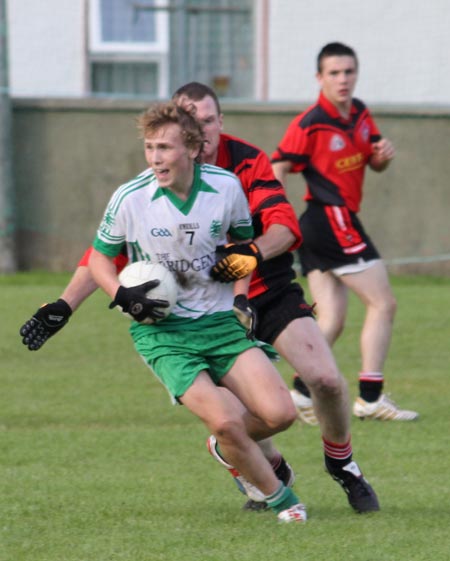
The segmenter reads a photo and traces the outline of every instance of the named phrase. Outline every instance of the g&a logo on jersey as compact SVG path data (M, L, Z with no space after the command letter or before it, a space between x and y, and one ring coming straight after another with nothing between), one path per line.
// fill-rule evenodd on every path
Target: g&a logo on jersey
M335 133L331 139L330 144L329 146L331 151L339 151L343 149L346 145L345 141L343 137Z
M165 228L152 228L150 231L151 236L156 237L172 237L172 234L169 229Z

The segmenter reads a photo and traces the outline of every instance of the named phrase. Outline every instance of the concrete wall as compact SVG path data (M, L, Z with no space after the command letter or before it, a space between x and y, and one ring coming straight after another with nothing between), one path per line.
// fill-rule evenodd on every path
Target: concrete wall
M146 168L142 148L135 125L135 118L145 107L137 102L120 103L76 100L35 101L16 100L13 105L14 149L14 177L16 194L18 258L20 269L72 270L86 247L90 244L112 190ZM448 140L450 133L450 113L376 110L371 108L384 135L392 139L397 149L397 156L391 167L383 174L367 173L364 202L361 214L366 228L394 272L418 272L450 275L450 190L448 186L450 163ZM224 105L226 131L258 145L271 154L289 121L304 107L266 105L254 106ZM302 208L303 182L301 176L291 176L287 186L289 197L298 211Z

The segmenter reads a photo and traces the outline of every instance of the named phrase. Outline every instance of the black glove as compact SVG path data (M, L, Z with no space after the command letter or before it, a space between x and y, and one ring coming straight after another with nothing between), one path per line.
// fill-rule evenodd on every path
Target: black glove
M159 280L155 279L134 287L128 287L120 286L117 291L114 299L109 306L110 309L116 306L121 306L123 312L130 314L136 321L141 322L146 319L150 318L154 320L164 319L165 315L162 311L156 308L167 308L170 304L167 300L153 299L147 298L146 293L160 284Z
M28 321L24 323L20 329L20 335L23 337L22 342L27 346L30 351L39 350L48 339L64 327L72 314L72 310L68 304L63 299L59 299L55 302L42 305L32 317Z
M233 310L238 319L247 330L246 335L251 340L255 339L255 333L257 321L257 317L255 309L251 305L245 295L241 294L234 297Z
M263 260L263 258L257 246L254 242L244 244L228 244L224 246L218 246L216 249L216 263L212 268L209 275L215 280L222 282L232 282L242 278L250 274Z

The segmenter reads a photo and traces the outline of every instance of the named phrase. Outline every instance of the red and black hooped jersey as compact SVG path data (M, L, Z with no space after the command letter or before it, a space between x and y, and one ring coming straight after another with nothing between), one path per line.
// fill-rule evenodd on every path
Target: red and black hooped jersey
M290 124L276 151L272 154L272 162L288 161L292 163L290 173L302 172L307 184L307 190L303 200L312 200L326 205L345 206L352 212L358 212L360 207L365 168L372 153L372 144L381 139L380 133L366 106L359 99L353 99L349 120L344 119L333 104L321 93L317 102L293 120Z
M261 264L253 275L248 296L252 298L261 294L270 288L272 289L290 282L296 276L292 268L293 258L291 251L298 247L301 242L301 236L295 211L287 199L285 191L280 182L274 176L269 158L261 149L238 138L225 134L221 134L216 165L232 172L237 175L240 180L248 200L253 221L255 237L264 234L272 224L280 224L286 226L294 233L296 240L290 250Z

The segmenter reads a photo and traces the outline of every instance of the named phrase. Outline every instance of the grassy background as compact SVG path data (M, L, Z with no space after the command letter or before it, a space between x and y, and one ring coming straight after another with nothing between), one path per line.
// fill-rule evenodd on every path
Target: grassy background
M449 395L450 333L450 280L422 277L392 278L399 305L391 351L386 368L386 390L403 406L420 411L420 421L406 424L353 420L354 456L379 495L382 512L363 516L353 513L341 489L323 470L319 429L298 424L276 438L278 445L297 472L296 491L308 508L309 519L306 525L279 525L271 513L250 513L240 510L245 499L236 491L229 475L209 457L205 447L206 429L182 407L172 407L163 388L141 363L127 334L127 322L115 311L107 311L108 298L97 292L72 318L69 325L38 352L29 352L20 341L17 330L41 302L56 299L69 276L27 273L0 277L0 561L208 561L298 559L305 561L446 561L450 558ZM352 298L347 328L334 350L339 364L349 382L352 398L356 395L359 362L358 339L363 310ZM288 382L291 371L282 361L279 368Z

